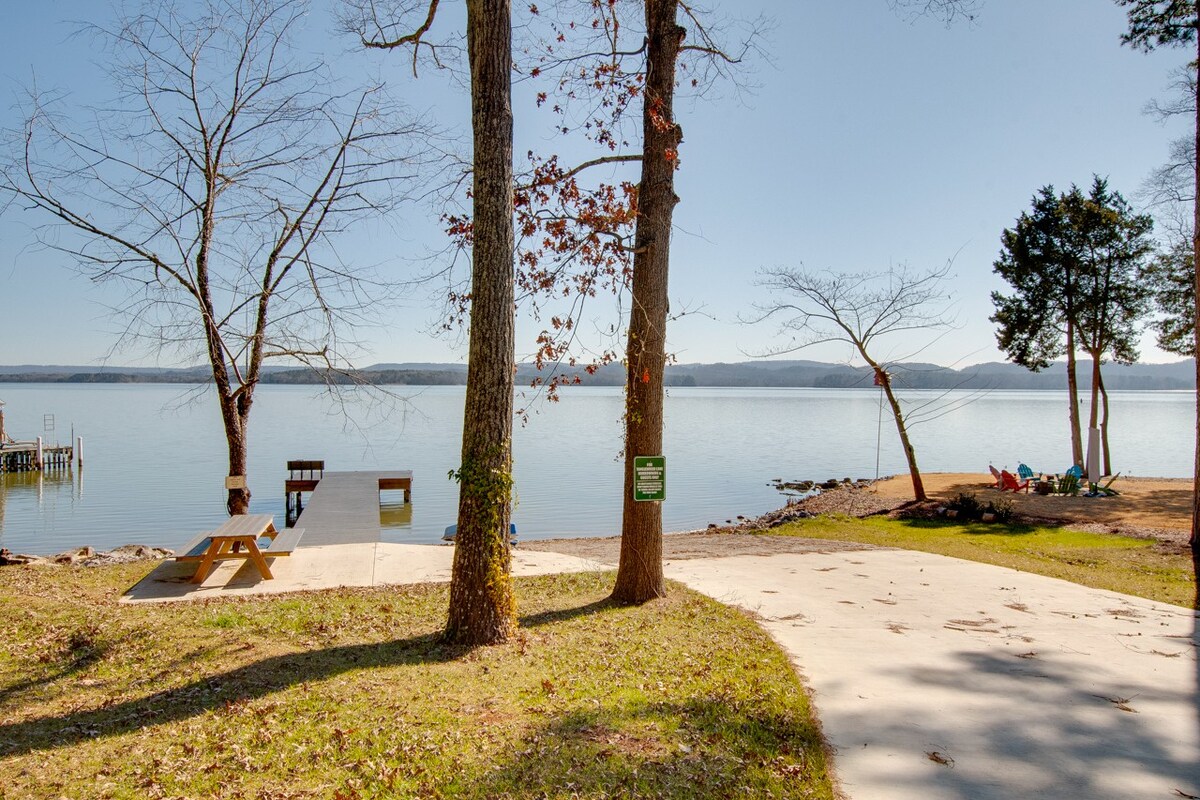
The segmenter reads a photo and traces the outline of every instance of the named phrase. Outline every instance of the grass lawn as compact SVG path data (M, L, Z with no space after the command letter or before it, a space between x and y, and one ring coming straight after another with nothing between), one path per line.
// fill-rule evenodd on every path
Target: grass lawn
M1076 531L1057 527L974 523L962 524L925 520L896 520L879 517L856 519L841 517L820 517L797 521L772 530L772 534L851 541L928 552L1007 567L1182 606L1192 608L1197 598L1190 556L1170 552L1149 540Z
M448 598L445 585L341 591L189 603L119 606L116 598L150 568L137 564L102 568L4 567L0 580L0 798L282 798L505 797L728 797L833 798L823 746L801 685L785 656L748 617L674 584L669 598L632 609L606 603L612 574L555 576L517 581L522 629L510 645L475 649L450 648L437 641Z

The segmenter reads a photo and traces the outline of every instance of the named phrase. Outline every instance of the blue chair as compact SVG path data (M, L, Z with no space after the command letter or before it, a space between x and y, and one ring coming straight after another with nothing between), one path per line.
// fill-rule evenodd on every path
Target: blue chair
M1043 474L1039 473L1036 473L1028 466L1024 463L1019 463L1017 473L1018 471L1018 477L1022 480L1040 480Z

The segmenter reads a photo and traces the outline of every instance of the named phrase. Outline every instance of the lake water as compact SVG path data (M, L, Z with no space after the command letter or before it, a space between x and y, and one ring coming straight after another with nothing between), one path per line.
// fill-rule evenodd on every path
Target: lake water
M223 432L212 395L167 385L62 385L8 384L0 386L9 433L17 438L69 442L72 430L85 438L85 467L55 472L0 474L0 545L15 552L52 553L87 544L103 549L131 542L175 548L224 519L226 457ZM894 428L875 390L672 388L666 405L667 497L662 507L666 530L695 529L779 507L785 498L770 485L773 479L872 477L907 472ZM400 387L408 402L392 406L354 407L349 419L314 387L261 386L251 416L250 477L253 511L283 518L285 461L323 458L328 470L409 469L414 472L413 503L405 505L399 492L384 492L381 516L386 541L432 543L456 517L457 487L446 475L458 465L464 392L463 387ZM514 517L523 539L616 534L621 519L621 389L612 387L574 387L557 403L534 402L527 424L515 426L514 443L517 502ZM933 419L914 424L911 431L921 470L984 472L989 463L1014 470L1021 460L1042 471L1063 471L1070 461L1065 393L997 391L984 396L930 391L903 394L906 404ZM1191 392L1112 392L1111 429L1114 468L1129 476L1191 477L1195 402ZM54 430L46 432L46 415L53 415Z

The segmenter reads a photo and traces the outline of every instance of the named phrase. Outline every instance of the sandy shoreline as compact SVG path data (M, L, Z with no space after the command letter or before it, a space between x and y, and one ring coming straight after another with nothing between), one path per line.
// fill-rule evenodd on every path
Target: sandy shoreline
M963 492L975 494L981 500L1002 498L1011 502L1018 513L1025 516L1060 520L1075 523L1098 523L1119 526L1137 526L1191 531L1192 479L1174 479L1131 477L1119 477L1112 486L1122 494L1115 497L1058 496L997 491L989 474L965 473L932 473L922 476L927 495L941 499L950 499ZM912 499L912 480L906 475L899 475L878 481L869 490L882 497L901 499Z

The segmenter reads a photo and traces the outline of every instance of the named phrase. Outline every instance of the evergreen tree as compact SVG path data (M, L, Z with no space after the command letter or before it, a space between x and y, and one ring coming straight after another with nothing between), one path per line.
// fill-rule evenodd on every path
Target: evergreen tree
M997 312L991 319L1000 326L996 338L1011 360L1036 371L1046 367L1052 359L1065 353L1067 360L1072 452L1075 463L1083 463L1075 365L1076 350L1086 351L1093 361L1089 427L1102 429L1106 472L1111 472L1107 446L1107 412L1100 420L1100 404L1104 393L1101 366L1106 357L1123 364L1137 360L1138 324L1149 310L1150 291L1142 279L1153 251L1150 216L1135 214L1121 195L1109 189L1106 181L1097 177L1087 195L1076 186L1058 196L1051 185L1043 188L1033 199L1032 213L1022 213L1015 227L1002 234L1003 250L994 270L1014 288L1013 294L992 293Z
M1013 362L1036 372L1049 366L1053 360L1065 354L1068 381L1069 423L1073 464L1082 465L1083 459L1075 363L1076 337L1075 325L1079 275L1078 253L1070 249L1060 199L1051 185L1046 185L1033 197L1031 211L1021 213L1015 226L1002 232L1002 252L993 269L1015 290L1009 296L994 291L991 298L997 310L990 320L998 324L997 343Z

